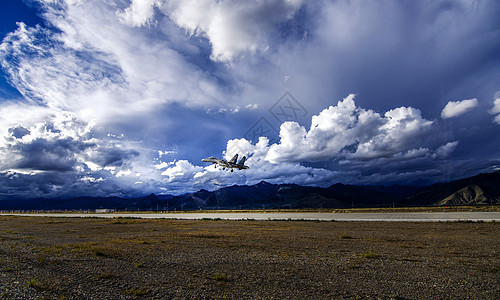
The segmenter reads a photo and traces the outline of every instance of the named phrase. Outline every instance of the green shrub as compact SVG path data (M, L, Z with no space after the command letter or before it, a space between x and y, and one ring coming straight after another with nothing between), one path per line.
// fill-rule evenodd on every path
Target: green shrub
M369 252L364 252L360 254L361 257L369 259L372 259L380 257L379 255L372 251L367 251Z
M149 290L141 288L131 288L127 290L126 293L135 296L141 296L145 295L149 293Z
M224 273L218 273L213 276L213 278L214 280L219 281L227 281L227 275Z
M339 234L339 238L344 239L352 239L352 236L351 236L347 234L342 232L342 233Z

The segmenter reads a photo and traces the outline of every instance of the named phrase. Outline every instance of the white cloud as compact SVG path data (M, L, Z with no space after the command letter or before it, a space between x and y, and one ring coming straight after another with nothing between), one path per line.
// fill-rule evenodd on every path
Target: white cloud
M154 7L161 2L157 0L132 0L131 6L127 7L124 12L117 12L123 22L130 26L141 26L145 24L149 20L152 18L154 11Z
M471 110L477 106L479 101L475 98L472 99L459 101L452 101L448 102L444 108L441 113L441 117L444 119L456 117L461 115Z
M435 152L434 157L441 158L445 158L447 157L455 150L459 143L458 141L452 141L454 142L449 142L446 144L439 147Z
M162 162L160 163L155 165L155 168L158 169L162 169L166 168L172 164L173 163L166 162Z
M13 84L23 95L26 99L52 107L72 111L85 120L96 119L101 122L112 122L128 116L148 114L167 104L179 102L192 107L205 107L209 105L220 105L221 91L216 78L190 62L185 55L190 52L198 55L199 49L185 41L172 46L169 40L170 36L164 36L153 38L147 34L120 22L120 17L115 13L120 11L114 4L100 1L71 2L66 0L64 4L46 2L44 17L58 32L38 26L31 28L20 22L16 31L7 35L0 47L0 55L3 67ZM137 1L132 4L133 9L123 12L134 16L148 14L135 7ZM177 26L168 22L161 25L171 30Z
M159 8L179 26L183 28L193 35L201 35L207 37L212 46L212 53L211 58L217 61L227 62L244 53L266 52L269 47L269 32L273 32L273 26L290 18L301 6L303 1L299 0L287 1L283 0L261 1L235 1L193 0L189 1L181 0L172 0Z
M79 180L84 182L93 183L105 181L102 177L97 178L86 176L82 177Z
M132 172L131 170L121 170L117 172L115 176L118 177L124 176L128 176L133 173Z
M490 111L490 113L496 115L494 119L494 122L498 124L500 124L500 97L498 97L494 100L493 104L493 108ZM496 94L500 94L500 92L499 92Z
M167 167L160 175L167 176L167 182L171 182L175 180L187 180L191 177L197 172L201 171L204 168L192 165L189 161L185 160L179 160L174 163L171 167Z
M383 116L373 111L356 107L354 100L354 95L351 94L338 104L322 111L319 115L312 116L311 126L309 131L295 122L286 122L281 125L280 132L280 143L271 145L267 157L270 162L291 161L295 162L306 161L320 161L338 157L348 157L354 159L370 159L378 157L388 157L410 149L415 145L417 138L428 131L434 122L423 119L419 110L409 107L401 107L388 111Z

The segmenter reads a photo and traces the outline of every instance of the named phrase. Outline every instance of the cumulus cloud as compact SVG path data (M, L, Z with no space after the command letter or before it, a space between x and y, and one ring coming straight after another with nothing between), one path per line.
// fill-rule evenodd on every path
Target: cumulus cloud
M170 166L163 171L161 175L167 176L167 182L172 182L176 180L189 180L189 177L195 176L197 172L201 171L204 168L192 165L189 161L185 160L180 160L175 162Z
M458 101L452 101L448 102L444 108L441 113L441 118L446 119L456 117L462 115L476 107L478 104L478 100L475 98L466 100Z
M291 161L297 162L304 161L321 161L337 157L348 157L358 159L370 159L378 157L389 157L412 148L418 137L426 133L434 122L423 119L419 110L409 107L402 107L391 110L382 115L371 110L367 110L357 107L354 100L355 95L351 94L342 101L312 117L311 126L308 131L302 126L295 122L286 122L281 125L280 132L280 144L271 145L267 157L270 162Z

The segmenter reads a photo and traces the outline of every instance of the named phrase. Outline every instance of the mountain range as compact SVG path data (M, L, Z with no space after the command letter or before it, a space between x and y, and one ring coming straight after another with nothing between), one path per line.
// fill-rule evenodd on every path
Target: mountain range
M405 186L396 185L392 186L345 185L341 183L337 183L325 188L318 187L302 186L294 184L273 184L263 181L254 185L236 185L219 189L214 191L200 190L196 192L176 196L151 194L147 196L135 198L105 197L82 197L67 199L41 198L21 200L6 200L0 201L0 210L83 210L104 208L122 210L183 210L212 209L257 209L310 208L358 208L381 207L425 206L482 205L498 205L500 201L500 170L492 173L487 173L460 180L423 187Z

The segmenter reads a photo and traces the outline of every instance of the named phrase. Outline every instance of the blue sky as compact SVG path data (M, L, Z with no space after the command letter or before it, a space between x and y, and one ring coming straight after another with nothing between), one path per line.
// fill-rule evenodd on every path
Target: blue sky
M280 0L258 1L74 0L1 1L0 141L0 198L99 196L133 196L151 193L178 194L203 188L211 190L235 184L254 184L260 181L326 186L339 182L351 184L425 184L456 179L498 169L500 164L500 4L496 1L322 1ZM207 165L200 160L211 155L229 158L236 153L248 156L249 170L230 173Z

